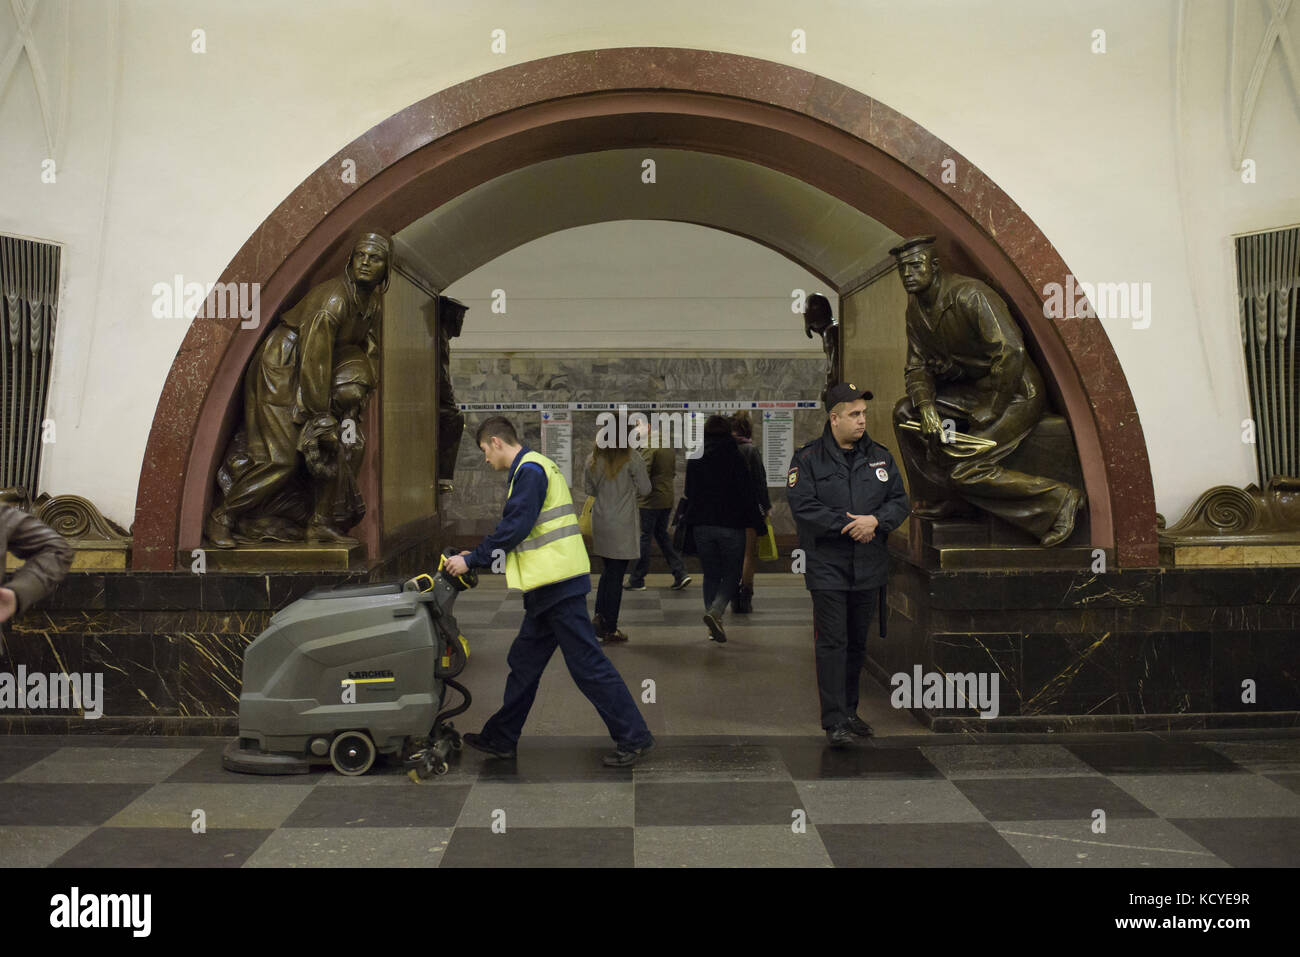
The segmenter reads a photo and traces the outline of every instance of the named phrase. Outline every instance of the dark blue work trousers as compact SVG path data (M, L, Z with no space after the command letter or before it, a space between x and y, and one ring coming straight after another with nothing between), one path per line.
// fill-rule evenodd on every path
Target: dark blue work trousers
M557 645L576 685L594 706L604 721L612 738L621 749L636 749L645 744L651 735L625 683L597 641L584 594L562 599L536 615L527 614L508 654L509 675L506 683L503 706L484 724L481 735L489 743L515 748L536 695L540 679Z

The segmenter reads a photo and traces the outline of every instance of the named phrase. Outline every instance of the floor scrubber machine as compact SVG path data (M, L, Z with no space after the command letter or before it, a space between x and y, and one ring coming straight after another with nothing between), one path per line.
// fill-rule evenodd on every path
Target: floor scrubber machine
M245 649L238 738L223 753L223 766L230 771L258 774L308 773L314 765L329 763L341 774L355 776L368 772L379 754L399 755L413 781L447 772L449 755L463 745L450 719L468 709L472 696L456 679L466 665L470 650L451 613L457 595L478 583L475 571L456 577L446 571L447 550L434 575L423 574L403 583L346 585L313 590L274 615L265 631ZM461 700L455 707L447 708L446 689L456 690Z

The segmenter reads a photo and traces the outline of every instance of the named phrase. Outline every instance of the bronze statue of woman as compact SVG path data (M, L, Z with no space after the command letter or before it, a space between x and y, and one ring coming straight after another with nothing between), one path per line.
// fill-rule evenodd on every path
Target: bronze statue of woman
M287 310L256 351L244 377L244 465L205 524L205 536L215 547L235 547L237 530L245 538L263 538L252 531L274 497L304 470L299 442L304 424L331 415L331 390L336 355L348 345L361 348L376 371L378 364L378 331L390 272L391 242L378 233L366 233L356 242L342 276L314 286L293 308ZM302 539L310 543L356 544L334 522L333 481L311 474L315 500Z

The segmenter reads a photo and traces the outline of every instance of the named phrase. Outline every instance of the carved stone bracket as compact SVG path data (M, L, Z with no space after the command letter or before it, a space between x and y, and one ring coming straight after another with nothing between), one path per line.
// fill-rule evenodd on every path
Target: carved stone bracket
M1177 524L1158 532L1162 553L1177 564L1300 564L1300 477L1279 477L1272 478L1264 492L1252 484L1243 489L1230 486L1217 486L1202 494Z
M77 552L72 567L77 570L126 568L126 556L132 544L131 532L105 517L91 501L76 495L51 496L44 492L33 501L25 488L0 488L0 503L11 505L29 513L68 540Z

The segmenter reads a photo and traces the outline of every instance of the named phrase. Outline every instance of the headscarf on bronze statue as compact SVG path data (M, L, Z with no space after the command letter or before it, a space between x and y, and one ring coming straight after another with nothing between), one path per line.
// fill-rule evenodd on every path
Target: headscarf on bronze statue
M453 491L453 479L466 419L458 407L450 377L450 340L461 335L468 306L454 299L440 295L438 300L439 368L439 402L437 439L438 457L438 485L440 494Z
M313 287L296 305L287 311L257 348L244 376L244 423L232 439L217 476L221 499L205 523L205 537L215 547L232 547L241 542L298 542L354 545L358 542L344 533L359 522L366 508L355 482L365 444L360 431L360 413L377 384L378 334L390 272L391 241L379 233L367 233L357 240L342 275Z
M806 337L811 338L815 332L821 340L826 358L826 380L819 398L824 406L829 389L840 381L839 360L839 327L833 318L829 300L821 294L812 294L806 298L803 316Z
M1084 492L1057 480L1005 469L1001 464L1037 425L1046 408L1044 383L1002 298L982 281L942 270L934 249L935 236L912 238L892 249L907 296L906 325L908 348L905 373L907 395L894 406L894 426L914 498L920 500L912 512L920 518L940 519L961 513L965 504L991 514L1027 532L1048 548L1068 539L1085 500Z

